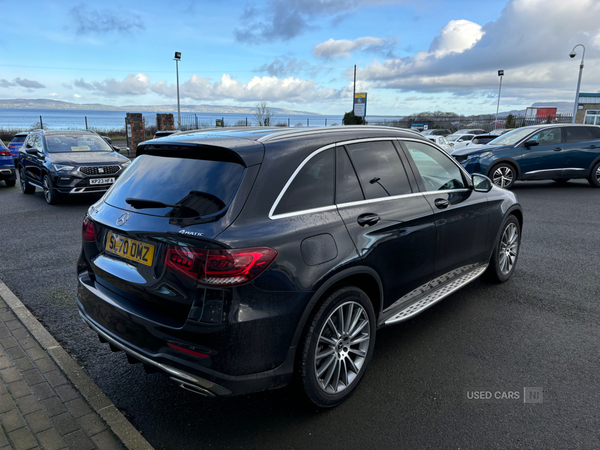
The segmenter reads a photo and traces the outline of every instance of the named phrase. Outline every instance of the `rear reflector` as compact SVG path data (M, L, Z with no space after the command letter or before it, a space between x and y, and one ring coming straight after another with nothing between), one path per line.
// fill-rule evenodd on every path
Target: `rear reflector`
M96 239L96 232L94 224L87 216L84 219L82 229L82 238L84 242L94 242Z
M242 249L216 250L208 250L174 246L169 246L166 257L166 265L178 272L190 277L197 278L199 283L206 285L219 286L233 286L251 281L263 272L276 258L277 252L271 248L261 247Z
M181 352L194 356L200 357L203 358L207 358L210 356L209 355L189 349L173 344L168 342L167 344L169 347Z

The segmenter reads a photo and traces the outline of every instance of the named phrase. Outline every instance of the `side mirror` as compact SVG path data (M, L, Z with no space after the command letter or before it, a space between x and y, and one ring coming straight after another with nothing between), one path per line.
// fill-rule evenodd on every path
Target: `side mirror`
M26 153L33 155L34 155L38 154L38 150L34 148L26 148Z
M493 185L491 180L487 177L483 175L479 174L473 174L472 178L473 186L474 191L481 192L489 192L492 188Z
M525 147L530 147L537 146L539 145L539 141L534 139L533 139L526 141L524 144Z

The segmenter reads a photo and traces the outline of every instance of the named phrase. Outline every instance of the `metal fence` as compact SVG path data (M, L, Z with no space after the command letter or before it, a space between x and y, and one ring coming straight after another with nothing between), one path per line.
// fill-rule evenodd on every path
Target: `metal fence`
M217 115L211 116L192 114L183 114L181 117L181 130L187 130L209 128L220 127L259 126L258 120L252 115L245 116L241 115L232 118ZM342 125L341 120L334 120L330 118L283 117L273 116L269 122L269 126L286 127L317 127Z

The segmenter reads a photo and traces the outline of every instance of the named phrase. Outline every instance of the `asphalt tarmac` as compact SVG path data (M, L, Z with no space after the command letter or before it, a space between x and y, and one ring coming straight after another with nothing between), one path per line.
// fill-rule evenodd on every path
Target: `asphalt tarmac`
M47 206L40 190L34 195L23 195L17 186L9 189L0 181L0 277L80 364L114 403L157 449L243 448L280 449L368 449L372 448L549 449L600 448L600 189L591 188L586 181L573 181L562 187L550 181L518 183L514 189L526 213L521 251L514 277L501 286L477 280L410 321L379 331L373 361L359 388L347 402L327 412L308 405L293 388L231 398L208 399L183 391L161 374L146 375L140 365L128 365L124 353L112 353L80 319L75 306L76 281L75 266L80 251L81 225L86 209L97 197L74 198L59 206Z

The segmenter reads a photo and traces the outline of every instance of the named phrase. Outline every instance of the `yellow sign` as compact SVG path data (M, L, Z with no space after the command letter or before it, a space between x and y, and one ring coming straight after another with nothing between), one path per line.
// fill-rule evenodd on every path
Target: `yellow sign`
M355 98L366 98L367 93L355 93Z
M90 151L90 147L88 146L72 146L71 149L73 151Z

